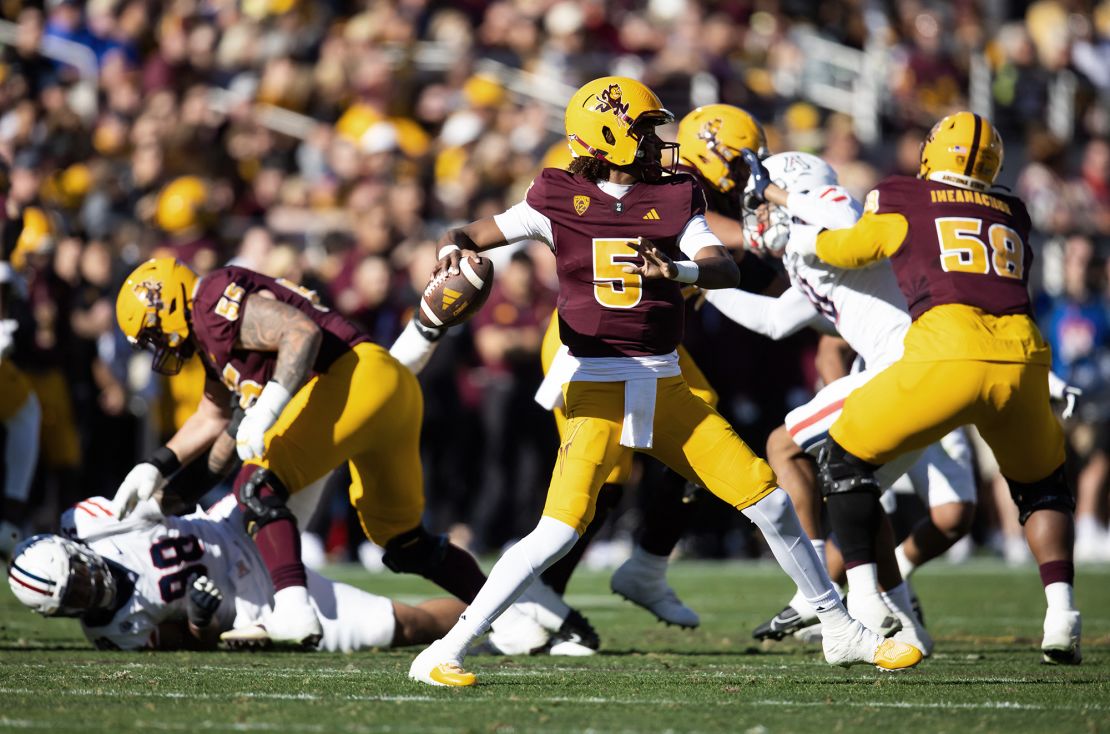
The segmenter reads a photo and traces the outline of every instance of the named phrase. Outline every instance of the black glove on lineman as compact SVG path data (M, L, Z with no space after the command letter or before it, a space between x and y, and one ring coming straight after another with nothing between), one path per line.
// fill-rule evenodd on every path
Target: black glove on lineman
M222 594L212 580L204 575L196 575L189 585L187 604L187 615L189 623L200 629L208 626L218 609L223 599Z
M769 173L756 153L750 149L744 148L740 152L744 162L748 165L753 186L751 196L761 202L765 201L765 192L767 187L771 182Z

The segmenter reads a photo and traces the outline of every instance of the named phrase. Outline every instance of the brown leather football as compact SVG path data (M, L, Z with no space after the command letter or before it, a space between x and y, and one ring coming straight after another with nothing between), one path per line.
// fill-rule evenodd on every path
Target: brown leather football
M453 275L444 270L430 280L422 295L418 317L422 324L429 327L447 327L463 323L474 315L485 302L492 288L494 269L490 259L481 257L462 258L459 264L460 273Z

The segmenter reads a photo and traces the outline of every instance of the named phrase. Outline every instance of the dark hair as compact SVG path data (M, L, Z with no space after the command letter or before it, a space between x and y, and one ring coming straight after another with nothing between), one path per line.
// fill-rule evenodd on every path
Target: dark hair
M567 170L572 174L581 176L593 182L608 180L611 168L609 164L600 159L587 156L580 156L573 159Z

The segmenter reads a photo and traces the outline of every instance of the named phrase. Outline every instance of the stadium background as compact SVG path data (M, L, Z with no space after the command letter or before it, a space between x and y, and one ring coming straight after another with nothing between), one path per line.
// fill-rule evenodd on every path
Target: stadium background
M822 154L859 198L887 173L916 173L918 145L931 123L952 109L969 108L995 119L1007 146L1001 181L1027 200L1036 225L1036 303L1061 376L1086 391L1078 418L1068 424L1080 489L1080 525L1105 522L1110 370L1107 259L1110 237L1110 2L739 1L731 2L548 0L497 2L232 0L60 0L39 4L0 0L0 155L11 164L9 211L24 211L25 231L12 260L28 279L28 303L13 358L31 377L45 410L36 490L37 524L51 527L59 507L90 494L112 495L127 470L181 424L199 397L196 371L167 382L150 375L148 357L132 352L114 325L114 300L123 276L152 253L171 252L203 273L230 260L315 288L323 299L388 345L405 325L435 259L435 241L447 225L492 214L519 200L538 168L570 160L562 135L562 108L575 86L598 75L619 74L641 78L679 118L698 104L720 101L743 106L765 124L771 151L798 149ZM553 301L553 259L536 244L496 255L499 284L475 321L450 333L421 379L426 395L424 442L430 527L449 530L480 553L493 550L533 527L557 444L551 420L530 399L539 382L539 340ZM816 337L802 334L778 344L744 331L708 306L688 313L688 346L720 394L722 411L757 450L788 409L814 392ZM696 501L694 528L682 550L698 556L745 556L762 552L737 513L717 513L712 497ZM1014 534L1009 500L991 507L992 468L985 459L977 541L1021 561L1025 541ZM315 525L335 560L355 551L359 535L339 491ZM607 546L618 555L637 508L633 491ZM1110 542L1096 535L1087 557L1110 557Z

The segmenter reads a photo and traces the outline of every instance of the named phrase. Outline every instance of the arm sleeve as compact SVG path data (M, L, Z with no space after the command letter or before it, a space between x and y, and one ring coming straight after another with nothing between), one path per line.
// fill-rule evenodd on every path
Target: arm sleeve
M788 194L787 208L791 214L807 223L826 229L838 229L852 227L859 218L862 210L860 205L844 190L839 187L828 187L819 194L793 192Z
M867 213L853 226L846 229L827 230L820 232L813 241L814 252L823 261L833 266L848 269L860 268L894 255L901 246L908 232L908 222L901 214L893 213L878 214ZM805 249L798 249L799 254L807 254Z
M534 208L526 201L522 201L502 213L494 216L494 221L504 236L507 242L512 243L527 239L542 241L552 248L553 238L553 232L551 222L549 218Z
M707 300L733 321L751 330L776 340L784 338L807 326L816 326L824 319L802 292L792 286L777 298L748 293L737 289L707 290Z
M702 248L715 246L719 248L723 246L719 238L710 229L704 214L697 214L688 221L678 240L678 246L685 255L694 260Z

